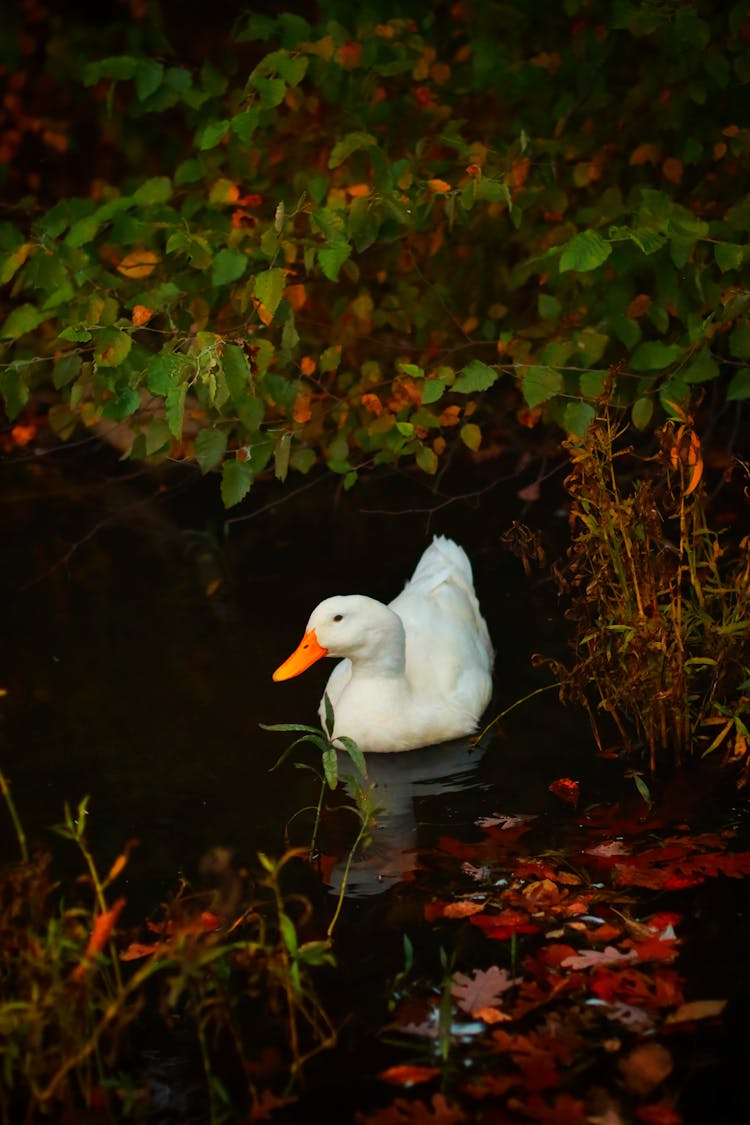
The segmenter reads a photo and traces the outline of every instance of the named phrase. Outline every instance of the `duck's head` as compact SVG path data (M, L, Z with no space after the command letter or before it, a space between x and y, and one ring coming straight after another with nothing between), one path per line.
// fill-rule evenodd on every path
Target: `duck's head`
M303 638L296 650L273 674L274 681L286 680L303 672L319 659L325 656L350 658L353 662L384 663L403 668L404 650L404 631L400 618L380 601L361 595L341 595L327 599L319 604L310 616Z

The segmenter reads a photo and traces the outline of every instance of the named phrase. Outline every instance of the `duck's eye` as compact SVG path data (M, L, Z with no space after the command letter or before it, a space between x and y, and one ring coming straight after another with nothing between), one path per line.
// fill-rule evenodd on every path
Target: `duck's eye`
M343 614L338 614L334 615L333 620L334 622L338 622L342 620L343 618Z

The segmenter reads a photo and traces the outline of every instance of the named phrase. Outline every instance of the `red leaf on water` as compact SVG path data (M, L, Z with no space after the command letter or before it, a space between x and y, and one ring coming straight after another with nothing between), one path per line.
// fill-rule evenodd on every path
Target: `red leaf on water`
M495 915L481 914L472 916L470 920L473 924L478 926L488 937L497 940L506 940L514 934L531 934L539 932L540 926L530 922L528 916L520 911L507 910Z
M549 791L561 799L575 806L578 804L580 788L580 782L567 778L561 778L552 782L548 787Z
M409 1087L429 1081L440 1074L439 1068L404 1064L391 1066L378 1074L379 1078L392 1084L404 1087Z

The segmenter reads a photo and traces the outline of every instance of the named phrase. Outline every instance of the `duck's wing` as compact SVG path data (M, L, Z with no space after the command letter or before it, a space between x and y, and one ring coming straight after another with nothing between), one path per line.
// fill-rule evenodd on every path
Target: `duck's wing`
M457 705L481 713L491 694L491 674L494 654L488 631L475 593L470 562L462 548L450 539L436 537L424 553L406 587L389 605L403 620L406 636L406 675L412 687L421 694L434 695L436 691L454 700Z

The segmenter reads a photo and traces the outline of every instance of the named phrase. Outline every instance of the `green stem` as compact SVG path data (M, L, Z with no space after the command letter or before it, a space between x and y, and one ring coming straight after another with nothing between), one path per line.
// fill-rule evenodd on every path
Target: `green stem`
M535 696L544 692L561 687L559 681L536 689L517 700L502 711L483 729L479 735L474 736L473 743L478 744L492 727L516 708Z
M1 769L0 771L0 791L6 803L17 837L22 860L25 864L29 862L29 855L26 837L11 794L9 784Z

